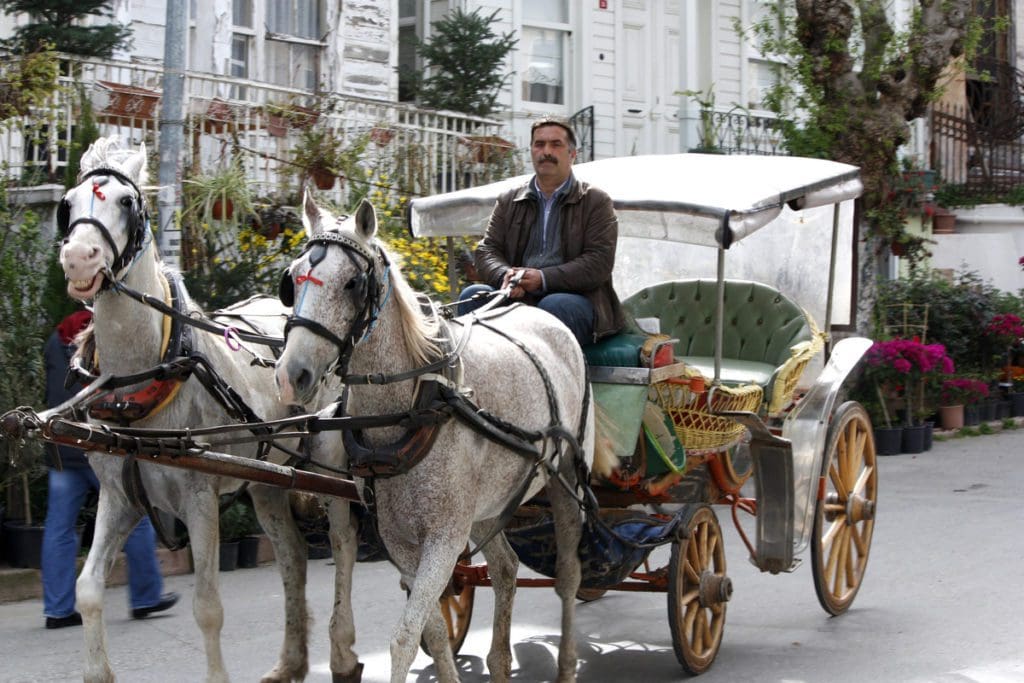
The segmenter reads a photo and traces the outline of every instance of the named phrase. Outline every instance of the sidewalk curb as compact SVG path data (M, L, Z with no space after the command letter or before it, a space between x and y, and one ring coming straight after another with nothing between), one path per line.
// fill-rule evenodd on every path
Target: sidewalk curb
M40 570L29 568L16 568L0 563L0 604L42 598L42 590ZM156 549L162 575L166 577L193 573L191 548L187 546L180 550L172 551L162 547ZM120 553L108 579L107 587L123 585L127 582L127 572L125 555ZM267 536L263 535L260 539L258 555L258 563L262 565L275 562L275 558L272 546ZM80 571L85 559L81 556L78 560L78 571Z

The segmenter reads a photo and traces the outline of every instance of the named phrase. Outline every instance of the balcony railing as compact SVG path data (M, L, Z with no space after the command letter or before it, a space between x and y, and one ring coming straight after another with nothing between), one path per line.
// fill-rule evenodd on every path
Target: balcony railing
M978 126L970 110L964 107L936 104L932 110L931 166L938 172L943 183L960 186L965 196L975 195L982 200L1006 193L1024 185L1024 144L1019 137L1008 139L987 134L987 129Z
M316 113L317 123L347 141L370 135L370 155L403 153L401 191L412 196L430 194L493 180L497 171L480 149L500 139L503 152L513 147L502 139L503 126L494 120L422 109L406 104L333 95L317 97L303 91L217 75L188 72L185 78L186 145L183 151L185 176L223 166L232 155L241 157L258 196L277 196L296 187L301 171L291 161L301 129L275 127L274 106L308 107ZM0 161L22 186L50 181L63 182L64 170L82 95L92 103L101 135L119 134L129 145L146 144L152 159L157 158L162 68L158 65L66 58L62 62L61 86L49 103L0 132ZM333 192L343 200L340 184Z
M701 113L701 146L703 150L729 154L789 155L784 146L780 123L776 118L740 113L734 110L722 111L703 109Z

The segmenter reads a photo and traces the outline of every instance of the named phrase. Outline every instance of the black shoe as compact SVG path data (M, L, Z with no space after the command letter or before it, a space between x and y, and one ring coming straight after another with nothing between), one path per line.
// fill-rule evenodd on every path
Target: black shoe
M57 629L66 627L82 625L82 616L77 612L73 612L65 617L46 617L45 629Z
M132 617L135 619L142 619L151 614L169 609L176 604L180 596L174 592L169 592L162 595L158 603L149 607L137 608L132 610Z

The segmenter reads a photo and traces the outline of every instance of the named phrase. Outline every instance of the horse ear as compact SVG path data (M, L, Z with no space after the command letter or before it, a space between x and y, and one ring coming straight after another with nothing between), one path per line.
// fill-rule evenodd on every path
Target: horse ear
M358 232L364 239L368 240L374 236L377 230L377 218L375 210L371 202L364 197L361 201L358 207L355 215L356 227Z
M306 232L306 238L311 239L315 233L320 232L321 213L308 187L304 191L302 222Z

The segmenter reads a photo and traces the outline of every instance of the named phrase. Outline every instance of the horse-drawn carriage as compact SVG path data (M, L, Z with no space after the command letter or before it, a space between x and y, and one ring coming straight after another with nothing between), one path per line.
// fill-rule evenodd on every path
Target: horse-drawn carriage
M711 504L727 505L755 566L770 573L789 572L800 564L799 554L810 545L814 586L823 609L836 616L848 609L861 585L870 549L877 492L877 475L871 423L862 405L842 399L845 384L871 342L854 336L831 345L837 271L846 277L841 290L849 297L853 246L849 201L861 193L857 169L839 163L811 159L696 155L667 155L604 160L576 166L575 175L610 192L619 216L620 241L636 238L653 253L670 241L693 246L661 260L674 277L638 288L622 301L632 320L625 332L584 348L599 419L598 437L617 458L608 475L590 480L598 508L583 538L584 577L579 597L589 600L607 590L666 591L674 651L685 670L696 675L711 666L721 642L732 583L726 571L722 534ZM416 237L478 233L496 196L523 178L413 201L410 222ZM727 277L728 249L762 229L777 234L740 257L774 265L795 247L803 252L804 267L814 269L794 293L824 312L824 331L795 299L768 283ZM448 593L452 641L460 644L471 611L474 586L488 584L486 565L459 565ZM523 514L524 524L506 531L524 564L550 576L550 545L542 543L545 524ZM647 559L653 546L671 543L669 565L651 568ZM753 544L736 514L740 510L757 518ZM525 579L522 585L545 585L545 580ZM827 349L827 363L811 365ZM680 279L695 271L708 277ZM750 262L732 272L750 272Z
M311 413L262 422L242 409L228 410L248 436L224 436L229 428L183 422L180 429L83 425L57 412L10 411L2 423L9 436L31 435L145 461L187 469L369 502L410 596L392 646L392 676L404 681L421 635L444 679L456 677L452 656L465 638L476 585L493 585L496 597L494 640L487 664L495 677L508 676L508 634L514 585L555 585L564 604L560 678L571 679L576 664L571 639L573 598L592 599L607 590L666 591L675 653L686 671L699 674L712 664L720 646L731 587L720 528L711 504L727 504L756 567L771 573L790 571L810 544L815 588L822 606L833 615L847 610L863 580L872 535L877 478L870 421L860 405L841 401L845 383L871 342L860 338L829 340L837 278L847 294L852 276L849 202L861 192L856 168L823 160L666 154L579 164L576 174L610 192L620 218L620 241L639 239L649 252L684 243L697 251L658 266L674 274L639 286L623 302L632 319L627 331L584 350L545 314L524 306L451 320L414 296L375 238L376 218L366 203L351 217L335 217L307 196L303 212L310 244L282 280L282 300L292 308L275 377L285 403L302 402ZM138 190L124 172L99 169L81 204L89 213L66 226L85 225L97 234L81 249L121 294L131 294L131 272L144 248ZM817 225L809 241L799 229L791 251L812 265L795 295L770 284L727 277L726 251L786 223ZM409 220L416 236L478 234L497 194L516 180L413 201ZM354 547L340 531L333 544L339 571L331 666L337 680L357 680L350 623L343 626ZM215 453L219 444L261 443L305 435L306 449L284 465ZM112 179L121 182L130 210L122 230L90 213ZM179 313L159 296L132 297L176 322L202 322L195 313ZM236 348L239 339L280 346L282 341L207 321ZM825 299L822 332L798 299L810 293ZM516 579L512 547L523 562L555 579ZM709 277L680 279L681 272L694 273L699 250L713 257ZM461 556L468 538L484 551L487 565L473 565ZM778 253L762 244L746 266L755 272ZM649 567L651 549L671 544L668 566ZM163 378L177 366L161 353L159 369L131 379ZM738 512L753 514L757 526L752 543L738 520ZM339 379L341 395L323 398L324 377ZM231 396L233 389L213 379L206 391ZM370 490L337 475L348 466ZM94 296L103 278L78 280ZM588 467L594 450L604 455L591 477ZM305 656L292 660L291 676L301 675ZM522 505L546 485L541 504ZM335 621L343 643L333 648Z

